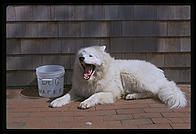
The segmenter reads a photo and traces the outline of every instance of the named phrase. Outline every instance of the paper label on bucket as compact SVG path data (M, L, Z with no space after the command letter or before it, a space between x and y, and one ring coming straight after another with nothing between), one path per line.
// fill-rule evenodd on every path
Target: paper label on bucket
M43 90L45 89L41 89L40 88L39 93L41 96L49 97L49 96L53 97L57 95L58 97L59 93L61 96L63 92L63 88L59 88L61 89L51 90L45 90L47 89Z
M42 85L48 85L46 84L51 85L52 83L52 79L41 79L42 83Z
M64 77L60 77L62 76L55 78L38 78L38 85L39 95L45 97L57 97L63 94L64 88L63 89L64 83Z

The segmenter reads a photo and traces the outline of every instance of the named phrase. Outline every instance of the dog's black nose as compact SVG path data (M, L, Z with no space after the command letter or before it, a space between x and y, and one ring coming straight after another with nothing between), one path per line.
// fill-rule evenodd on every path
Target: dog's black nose
M83 57L79 57L79 59L82 63L83 62L85 58Z

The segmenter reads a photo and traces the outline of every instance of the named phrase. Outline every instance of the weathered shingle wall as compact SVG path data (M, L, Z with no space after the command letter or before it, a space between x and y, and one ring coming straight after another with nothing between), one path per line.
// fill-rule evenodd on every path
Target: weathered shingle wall
M36 67L47 64L58 64L64 66L66 70L65 77L65 84L70 85L74 58L74 54L79 48L87 46L96 45L107 44L107 51L111 53L111 55L117 58L130 59L140 59L149 61L163 69L168 79L178 82L191 82L190 61L191 63L190 52L191 41L190 10L191 10L189 5L170 6L162 5L142 6L144 5L55 5L39 6L35 5L29 6L24 5L22 6L16 5L18 6L7 6L7 13L6 34L7 40L6 44L7 64L7 86L22 86L35 85L37 84L35 72Z

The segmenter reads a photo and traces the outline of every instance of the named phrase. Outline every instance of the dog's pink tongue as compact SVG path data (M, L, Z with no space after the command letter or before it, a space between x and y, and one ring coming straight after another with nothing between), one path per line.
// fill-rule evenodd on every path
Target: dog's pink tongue
M89 79L90 76L92 72L92 69L91 68L88 64L85 69L84 76L85 79Z

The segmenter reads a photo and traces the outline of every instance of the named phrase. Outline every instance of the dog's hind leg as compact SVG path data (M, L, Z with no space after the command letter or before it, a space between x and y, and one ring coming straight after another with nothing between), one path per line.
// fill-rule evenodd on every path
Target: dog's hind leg
M153 96L153 94L149 92L144 92L142 93L135 93L127 94L125 98L127 100L137 99L141 99L148 98Z

